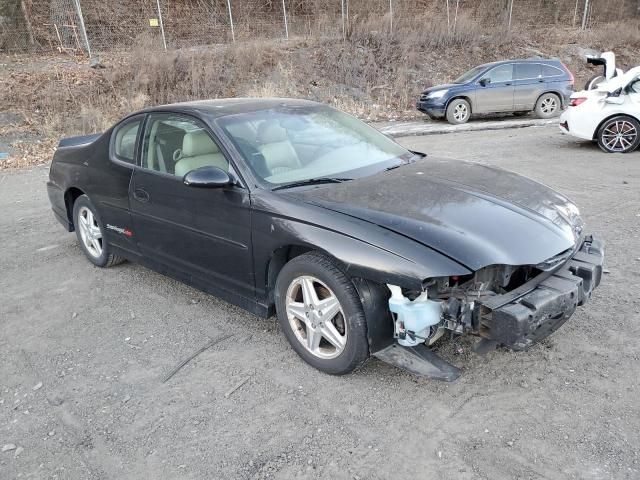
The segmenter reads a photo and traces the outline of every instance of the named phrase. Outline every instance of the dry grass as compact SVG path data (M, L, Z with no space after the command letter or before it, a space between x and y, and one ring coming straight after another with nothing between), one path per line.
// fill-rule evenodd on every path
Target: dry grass
M90 70L82 58L76 63L60 58L45 59L28 57L21 64L11 61L10 72L3 81L9 88L0 88L0 103L5 109L22 113L28 125L45 139L104 130L124 115L145 106L197 99L242 96L281 96L302 97L328 103L368 120L402 118L417 115L412 104L424 87L445 82L473 65L502 58L528 57L535 54L560 57L577 75L577 85L591 75L579 53L580 46L615 50L622 65L629 66L640 43L640 26L632 23L603 25L592 31L552 29L532 32L507 32L498 28L484 28L464 15L457 16L454 27L447 28L446 18L436 13L394 22L393 34L389 32L389 19L385 17L354 20L346 39L310 38L284 41L243 42L232 45L184 49L165 52L156 50L152 39L137 39L137 50L124 54L103 55L104 69Z

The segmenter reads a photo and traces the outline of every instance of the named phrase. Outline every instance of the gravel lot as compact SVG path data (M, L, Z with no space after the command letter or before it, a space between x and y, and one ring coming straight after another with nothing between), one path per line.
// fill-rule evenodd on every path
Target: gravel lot
M319 373L299 360L278 330L274 319L260 320L228 304L138 266L129 264L98 270L84 259L73 234L66 234L50 212L45 187L47 168L0 173L0 428L0 460L0 478L121 479L199 479L308 478L359 479L419 478L448 479L640 479L640 298L640 152L628 155L604 155L597 147L561 136L554 126L521 129L405 138L400 142L436 155L477 161L507 168L539 180L571 196L580 206L590 229L607 239L607 274L591 303L580 309L558 333L526 353L495 351L482 358L471 352L468 341L446 347L464 375L452 385L417 378L372 359L356 374L336 378ZM226 334L234 335L196 357L165 384L161 380L176 364L213 338Z

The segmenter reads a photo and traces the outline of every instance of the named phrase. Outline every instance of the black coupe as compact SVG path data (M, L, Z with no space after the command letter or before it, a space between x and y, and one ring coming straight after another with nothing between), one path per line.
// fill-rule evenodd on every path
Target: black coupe
M530 179L479 164L431 158L408 150L353 117L319 103L287 99L230 99L183 103L152 108L130 115L104 133L61 140L52 162L47 190L56 218L70 231L74 230L89 261L102 268L130 259L266 317L276 312L284 334L299 355L316 368L335 375L350 372L372 355L418 374L449 380L458 377L459 370L436 356L429 347L446 332L477 335L479 352L500 345L521 351L554 331L584 303L601 280L604 244L584 231L578 209L566 197Z

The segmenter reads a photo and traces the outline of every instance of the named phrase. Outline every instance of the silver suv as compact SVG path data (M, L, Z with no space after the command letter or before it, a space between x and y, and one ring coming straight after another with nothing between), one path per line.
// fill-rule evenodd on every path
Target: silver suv
M569 104L569 99L573 91L574 77L567 67L558 60L532 59L534 60L512 60L489 63L475 67L462 75L452 83L429 88L422 93L417 103L417 109L434 118L446 118L450 123L459 124L467 122L472 115L504 112L525 113L532 111L540 118L549 118L556 115Z

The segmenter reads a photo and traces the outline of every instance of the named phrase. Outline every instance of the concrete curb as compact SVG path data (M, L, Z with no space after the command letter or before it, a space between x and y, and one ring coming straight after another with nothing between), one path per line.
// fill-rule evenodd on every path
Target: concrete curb
M552 119L526 119L516 120L474 121L461 125L451 125L444 122L440 123L415 121L415 122L388 123L374 124L377 129L386 135L393 137L400 137L424 135L454 133L475 131L510 129L540 126L557 125L559 121L557 117Z

